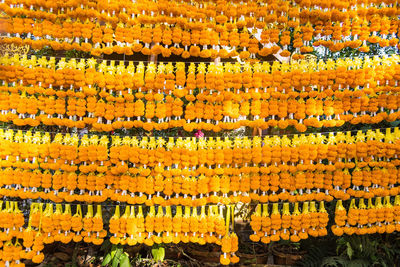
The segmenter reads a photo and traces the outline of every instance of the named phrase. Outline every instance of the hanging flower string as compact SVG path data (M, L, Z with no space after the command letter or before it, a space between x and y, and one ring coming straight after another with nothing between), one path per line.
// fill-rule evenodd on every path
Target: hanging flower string
M76 211L73 216L70 204L32 203L26 222L17 202L5 201L0 212L6 218L13 219L0 222L4 233L1 259L3 264L21 264L22 259L29 259L38 264L44 260L43 245L59 241L65 243L82 241L100 245L105 237L109 235L111 243L116 244L129 245L144 244L150 247L154 244L183 243L197 243L201 245L212 243L221 246L220 262L224 265L237 263L239 259L235 253L238 249L238 237L235 232L235 212L234 205L218 205L202 206L198 208L185 206L150 206L144 211L142 205L136 206L125 205L124 210L117 204L114 214L107 223L108 227L104 229L103 224L102 206L98 205L95 213L92 205L84 205L87 214L82 217L82 208L79 204L73 206ZM250 225L253 232L250 236L250 241L268 243L283 240L288 240L295 242L311 237L320 237L328 234L327 228L329 217L324 202L312 202L296 203L287 202L270 204L257 204L254 211L251 215ZM372 199L354 198L348 201L337 201L334 217L334 224L331 229L335 235L352 234L360 235L378 233L391 233L399 230L399 218L400 196L379 198ZM18 255L12 252L18 250Z
M293 59L303 58L305 53L313 52L315 48L324 48L332 52L338 52L346 48L355 49L362 53L369 52L369 43L381 48L398 47L398 9L396 1L377 2L327 1L320 3L312 3L308 1L292 2L277 0L266 2L247 1L243 2L215 1L207 2L199 1L193 2L167 1L163 0L134 2L125 0L96 3L74 3L67 6L6 0L1 2L0 7L10 19L1 22L1 28L6 34L6 38L2 38L1 42L7 44L26 44L37 50L48 46L55 50L75 50L89 52L94 56L107 55L114 53L130 55L140 52L145 55L161 55L165 57L176 55L186 58L192 57L213 58L219 57L225 58L238 56L244 60L258 56L266 56L279 53L280 57L290 57L289 46L294 47Z
M397 89L400 71L398 55L388 57L361 58L320 61L303 61L291 63L245 63L243 67L238 63L210 64L190 64L186 74L184 63L148 64L139 63L135 66L132 61L126 67L123 62L104 61L99 64L93 59L83 60L60 60L31 57L7 56L0 58L0 78L3 82L0 87L0 121L14 124L18 126L30 125L34 127L39 125L60 126L83 128L89 126L94 130L108 132L118 129L142 128L147 131L158 130L181 127L186 131L203 130L217 132L239 128L243 126L266 129L272 127L286 128L293 125L298 132L304 132L309 127L337 127L347 123L355 124L375 124L383 121L392 122L400 116ZM216 79L217 75L224 79Z
M318 134L285 136L248 137L236 138L165 138L145 137L140 138L132 137L85 135L79 137L75 134L56 134L52 139L50 133L26 131L0 130L0 194L9 197L18 197L24 199L47 199L57 202L103 202L107 199L131 204L201 206L207 204L230 203L258 201L262 203L284 201L292 202L346 200L352 197L366 198L392 196L398 195L399 189L399 174L397 170L399 149L400 132L398 128L389 128L385 131L375 130L331 133L327 135Z

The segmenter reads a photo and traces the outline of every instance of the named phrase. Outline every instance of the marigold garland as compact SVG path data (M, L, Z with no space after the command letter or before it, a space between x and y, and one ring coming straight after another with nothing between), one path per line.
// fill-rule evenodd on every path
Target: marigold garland
M278 203L273 204L271 212L268 204L257 205L255 212L251 215L251 219L250 223L251 227L254 232L249 238L254 242L261 242L266 243L275 242L281 240L289 240L293 242L298 242L302 239L307 239L309 235L315 237L327 235L328 214L324 206L324 202L320 202L318 211L315 202L304 202L301 211L298 202L293 203L293 213L290 212L290 203L284 202L280 212Z
M229 233L234 221L233 211L233 206L220 207L214 206L209 206L206 213L206 207L202 205L200 214L196 213L198 209L185 206L150 207L145 213L142 206L126 206L123 214L120 213L120 206L116 206L115 213L110 219L108 225L108 230L103 229L102 207L98 204L96 213L94 213L92 205L85 205L87 211L86 215L82 217L82 208L79 204L75 207L76 212L73 216L70 204L34 203L30 205L29 219L26 227L23 213L19 209L17 203L6 201L4 209L1 205L2 220L0 226L3 230L1 239L4 243L0 249L2 253L0 257L1 262L5 264L13 262L18 265L22 259L30 259L35 263L43 262L44 256L42 252L44 245L59 241L66 244L70 242L78 242L82 241L99 245L107 235L111 233L110 242L114 244L126 244L130 245L143 244L150 246L155 243L170 243L189 242L202 244L213 243L222 246L222 252L227 259L220 258L222 264L227 260L235 264L240 259L234 254L238 249L238 236L234 233ZM7 254L18 249L18 254ZM173 217L172 208L177 212ZM224 210L228 211L224 217Z
M63 59L56 63L55 59L37 58L33 56L30 58L14 56L1 58L2 80L0 103L2 111L0 121L11 122L18 126L54 125L81 128L91 125L95 131L110 131L123 128L142 128L148 131L179 127L187 131L198 129L217 131L234 129L245 126L265 129L277 126L282 129L293 126L302 133L309 127L329 127L340 126L347 122L354 124L364 123L373 124L386 120L390 122L396 120L399 114L396 86L399 78L398 56L383 58L345 60L293 63L295 64L275 63L271 66L267 63L245 64L243 73L239 64L210 65L200 64L190 64L187 77L196 76L200 83L193 85L191 79L185 79L184 63L177 63L175 73L173 64L159 64L149 63L146 67L140 62L136 67L131 63L127 66L110 61L109 66L104 60L98 67L94 59L77 61L73 59L67 62ZM241 73L240 79L231 82L231 73ZM215 83L217 74L227 76ZM195 86L201 86L198 93L194 94ZM206 83L201 82L202 76L206 77ZM183 100L190 102L185 106ZM153 91L153 84L157 85Z
M346 200L352 197L372 198L398 195L399 189L398 156L400 132L398 128L392 128L383 133L379 130L358 131L353 134L340 132L327 134L295 135L291 138L274 136L246 138L181 138L177 139L122 137L115 135L110 140L108 136L84 135L80 138L75 134L56 134L52 139L49 133L13 131L0 131L0 168L0 194L4 196L37 199L49 199L55 202L67 201L102 202L108 199L132 204L201 206L210 203L227 205L231 203L258 201L262 203L284 201L290 202Z
M228 3L224 1L197 3L158 0L135 3L124 1L96 4L83 3L78 6L47 5L8 1L1 2L1 9L11 17L11 21L2 21L1 26L8 34L6 38L1 39L2 43L28 44L35 49L40 49L45 46L50 46L56 50L69 50L74 49L98 55L115 53L131 55L136 52L148 55L161 55L168 58L172 53L187 58L191 56L207 58L239 56L243 59L254 58L256 54L263 56L279 53L284 57L291 56L287 48L291 44L295 49L294 58L303 58L302 53L308 53L320 46L328 48L331 52L337 52L345 48L357 49L361 52L369 52L367 42L384 48L389 46L398 47L398 13L396 3L355 3L347 1L337 5L334 1L314 5L308 2L294 3L278 0L266 3L247 2L241 3ZM228 48L233 46L234 50L228 53ZM260 37L255 37L258 30ZM292 30L293 36L289 34Z
M117 129L143 128L146 132L180 127L187 131L202 130L218 132L243 127L285 129L292 126L300 133L308 128L337 127L345 124L372 124L395 121L399 116L398 84L400 70L398 56L328 60L297 61L320 46L334 53L349 48L367 54L370 43L379 48L393 47L398 50L398 13L396 3L360 3L331 1L316 3L275 0L265 3L250 1L238 2L118 1L91 3L69 3L68 9L61 4L4 0L0 6L11 18L0 22L1 44L29 45L34 50L50 47L55 50L75 50L89 52L94 56L117 54L134 54L212 58L238 57L243 60L274 54L294 59L292 63L199 64L171 63L142 63L87 60L5 56L0 58L0 121L20 126L63 126L81 129L90 126L93 131L111 132ZM309 135L255 138L158 138L97 135L55 134L26 131L0 130L0 195L6 198L45 199L47 204L31 202L29 213L21 211L17 201L0 202L0 266L25 266L21 261L26 259L38 264L44 260L43 245L55 242L83 242L100 245L108 235L111 243L124 245L174 243L213 243L221 246L220 264L237 264L238 238L235 232L234 206L237 202L256 206L249 223L253 231L250 240L266 244L282 240L296 241L326 235L329 218L324 202L336 203L332 232L336 235L391 233L399 230L400 206L398 161L400 131L395 127L383 133L379 130ZM102 205L91 205L109 200L119 202L108 222L103 220ZM76 205L74 214L70 202L90 203Z
M214 243L221 246L220 264L238 263L239 259L235 254L238 249L238 238L234 230L234 205L218 205L202 206L198 209L186 206L149 206L144 212L143 205L133 206L126 205L122 214L120 206L116 205L114 215L110 218L107 230L103 228L102 208L99 204L95 214L92 205L85 205L86 214L83 218L81 205L74 205L75 214L73 214L70 204L32 203L28 214L29 219L25 222L24 215L18 206L17 202L1 202L2 219L0 223L3 242L1 260L4 264L13 262L17 265L23 259L30 259L37 264L44 260L43 245L59 241L65 243L82 241L101 245L103 238L110 234L110 241L114 244L123 244L134 245L139 243L151 246L155 243L170 243L189 242L201 244ZM250 241L268 243L283 240L298 242L311 236L315 237L327 235L327 228L329 217L323 201L317 203L313 201L301 204L297 202L291 203L258 204L251 216L250 225L254 232L250 236ZM369 198L366 203L364 198L357 199L358 207L354 198L349 201L347 211L340 200L336 202L335 223L331 229L335 235L352 234L392 233L399 230L398 223L400 200L400 196ZM19 254L11 254L16 248Z
M338 201L335 212L335 223L332 227L332 231L335 235L340 236L344 234L350 235L354 234L361 235L379 233L381 234L386 233L393 233L394 231L398 231L399 227L398 219L399 211L400 199L398 195L394 197L388 196L383 197L378 197L374 199L369 198L366 203L364 198L358 198L358 207L355 199L351 199L348 209L344 208L342 202Z

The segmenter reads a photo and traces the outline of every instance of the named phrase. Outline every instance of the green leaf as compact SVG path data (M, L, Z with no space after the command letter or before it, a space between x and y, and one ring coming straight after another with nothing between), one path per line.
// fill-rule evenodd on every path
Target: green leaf
M111 252L111 258L114 258L117 250L117 246L116 245L112 245Z
M118 266L120 262L119 258L115 257L112 262L112 267L118 267Z
M121 255L120 262L120 267L131 267L130 260L129 262L129 257L127 253L125 253Z
M158 248L153 247L151 251L153 258L155 261L158 261Z
M346 252L347 250L347 254L350 260L351 259L352 259L353 254L353 250L350 244L351 243L347 243L347 248Z
M347 260L340 256L331 256L333 257L328 257L323 259L320 266L323 267L339 267L346 266L347 262Z
M109 253L107 253L107 254L103 260L102 265L100 266L105 266L109 264L111 262L112 258L111 254Z
M164 261L165 255L165 248L164 247L160 247L159 250L159 256L160 258L159 259L160 261Z
M368 267L372 265L368 262L368 260L361 259L357 259L357 260L350 261L347 265L349 267Z
M164 247L163 247L159 246L161 247L156 248L158 247L153 247L151 251L153 257L155 261L163 261L165 256L165 251Z
M120 262L120 258L123 252L122 248L118 248L116 251L115 256L113 259L112 263L112 267L117 267Z

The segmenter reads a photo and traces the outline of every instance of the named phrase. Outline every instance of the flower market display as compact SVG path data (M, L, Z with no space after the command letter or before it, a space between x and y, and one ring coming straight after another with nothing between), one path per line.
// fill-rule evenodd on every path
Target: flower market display
M228 1L104 0L56 1L2 0L0 4L0 47L11 49L0 54L0 266L24 266L28 261L38 265L45 260L45 246L55 243L81 243L98 246L107 241L114 245L156 247L168 244L217 245L220 265L241 263L240 244L243 239L263 245L281 241L294 243L320 237L382 234L400 231L400 95L398 90L400 78L399 34L400 2L391 0L308 1L304 0ZM242 233L237 226L239 218L248 224ZM250 136L249 130L268 133ZM28 45L29 54L17 49Z

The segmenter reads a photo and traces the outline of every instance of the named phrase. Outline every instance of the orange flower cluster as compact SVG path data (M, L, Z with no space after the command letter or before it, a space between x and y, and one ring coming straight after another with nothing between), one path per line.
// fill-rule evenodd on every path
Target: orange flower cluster
M140 24L150 25L167 23L171 25L178 24L181 28L196 30L205 28L218 29L225 28L229 31L246 27L263 29L266 23L278 22L282 24L279 28L289 27L293 28L300 25L320 22L345 22L350 19L369 20L376 17L372 24L383 17L395 18L397 12L394 1L388 1L383 5L379 5L372 1L368 1L364 3L358 3L347 1L340 3L329 1L325 3L311 3L307 2L293 3L281 0L276 0L260 3L255 1L237 2L218 1L205 3L201 0L195 3L160 0L156 2L150 1L145 1L138 3L124 0L94 3L71 3L66 10L62 5L21 1L16 3L10 0L6 0L0 7L11 16L24 16L30 18L36 18L47 19L51 21L74 19L84 21L91 18L96 18L98 22L111 23L116 25L121 22L131 25Z
M81 139L75 134L56 134L52 140L49 133L0 131L0 194L6 196L37 199L49 199L55 202L65 201L102 202L108 199L131 204L200 206L210 203L216 204L220 203L227 204L241 202L248 203L253 200L265 203L283 201L295 202L312 201L330 201L334 198L346 200L352 197L362 197L366 198L392 196L399 193L400 174L397 168L400 164L397 158L400 153L400 132L398 127L383 133L379 130L369 130L364 133L360 131L353 135L349 132L324 135L293 136L293 138L273 136L248 138L223 139L219 138L198 139L190 138L167 139L150 137L137 138L113 136L110 141L108 136L84 135Z
M78 242L82 241L99 245L108 234L112 244L132 245L143 244L150 246L163 243L197 243L201 245L211 243L221 246L220 264L226 265L240 261L235 253L238 249L238 238L234 231L234 207L230 205L219 205L203 206L196 208L185 206L126 206L122 214L120 206L116 206L114 214L108 221L108 230L104 229L103 224L102 208L99 204L95 214L92 205L85 205L86 214L83 218L81 206L77 204L74 215L69 204L34 203L30 204L29 220L24 220L24 214L19 208L16 202L6 201L0 208L1 219L0 226L3 230L2 238L0 263L22 266L21 259L29 259L36 263L42 262L44 258L42 251L45 245L58 241L63 243ZM312 201L303 203L300 210L300 202L290 203L258 204L251 216L250 225L254 233L250 235L250 241L268 243L282 240L288 240L295 242L311 237L319 237L327 235L327 228L329 217L323 201L318 203ZM348 211L344 208L341 199L337 203L335 213L335 223L331 228L334 235L355 234L391 233L399 230L400 210L400 196L392 197L387 196L383 199L377 196L373 205L373 199L368 199L367 206L363 198L359 199L357 207L354 198L349 202Z
M111 244L127 244L131 246L138 244L144 244L148 246L163 243L197 243L203 245L207 243L212 243L221 246L222 252L233 263L237 263L240 259L234 254L238 249L238 238L234 232L230 233L230 229L234 219L231 206L203 206L199 209L185 206L147 207L140 205L136 207L136 212L134 206L125 206L125 212L121 215L120 206L116 206L115 213L108 221L108 230L103 229L102 206L98 205L95 215L92 205L85 205L87 211L85 216L82 215L82 209L80 205L76 205L76 213L72 214L70 205L53 204L33 203L32 202L27 225L24 219L24 214L18 207L17 202L7 202L0 210L1 217L0 226L3 230L0 263L6 264L14 262L18 267L21 259L29 259L36 263L42 262L44 258L43 250L44 245L59 241L65 244L72 242L84 242L96 245L102 244L104 238L109 234Z
M391 1L383 5L371 1L367 4L350 1L343 1L338 4L334 1L327 1L322 4L315 4L305 0L295 4L282 0L275 0L263 3L248 0L244 3L221 1L196 3L173 1L144 1L137 3L126 1L113 1L97 3L74 3L67 6L32 3L24 0L17 2L6 0L0 6L12 19L3 28L9 28L9 37L1 40L6 43L29 44L35 49L39 49L47 45L56 50L69 50L74 49L90 52L94 55L117 53L130 55L136 52L156 55L161 54L165 57L175 54L187 58L191 56L198 57L230 57L239 55L243 60L257 54L263 56L279 52L283 56L289 56L288 45L292 45L296 49L296 53L307 53L313 51L313 47L322 46L329 48L333 53L348 47L364 52L369 52L367 42L385 47L398 45L398 10L395 2ZM260 37L256 39L249 29L261 31ZM227 47L234 47L233 51L229 53ZM290 31L294 32L293 37L289 36ZM150 47L151 42L156 45Z
M165 243L197 243L203 245L206 243L214 243L220 246L225 233L225 219L222 213L222 209L218 210L218 206L209 206L206 213L206 206L202 206L199 214L197 208L193 208L186 206L173 206L160 207L150 206L148 211L144 217L142 206L138 206L136 213L134 207L126 206L124 214L121 215L119 206L117 206L114 214L109 221L110 233L113 235L110 240L114 244L125 244L134 245L138 243L143 243L151 247L154 243L158 244ZM176 209L174 217L172 214L172 209Z
M294 65L282 64L246 64L243 72L239 64L210 65L200 64L191 64L186 75L184 63L171 64L127 65L103 62L96 68L96 61L60 60L57 64L55 59L7 57L3 58L0 77L5 81L0 88L0 121L13 123L19 126L55 125L82 128L89 126L98 131L110 131L123 128L142 128L148 131L179 127L187 131L202 129L210 131L232 130L244 126L259 128L278 127L282 129L293 126L300 132L306 131L307 127L329 127L340 126L347 122L354 124L375 124L385 120L390 122L398 119L400 102L396 85L400 77L399 56L394 56L388 59L343 60ZM318 66L319 71L312 71L313 66ZM215 79L219 75L223 75L225 79ZM196 88L201 89L194 95Z
M29 258L24 255L23 251L23 247L18 241L23 237L24 233L22 230L25 222L23 212L19 208L17 202L12 202L8 201L4 203L2 201L0 204L0 226L1 230L0 241L1 239L0 251L2 252L0 256L0 264L6 265L9 264L14 264L14 266L25 266L21 261L21 260ZM30 258L35 262L37 258L33 259L33 256L37 254L35 250ZM5 204L5 207L2 205Z
M290 212L290 203L286 202L282 204L281 210L279 210L279 203L273 203L271 212L268 204L259 204L256 208L255 212L251 215L251 219L250 223L251 227L254 232L249 238L254 242L258 242L260 241L266 244L271 242L275 242L281 240L289 240L292 242L298 242L302 239L306 239L310 236L316 237L327 235L328 214L324 206L324 202L319 202L319 210L317 210L315 202L304 202L301 211L300 211L298 202L293 203L293 213Z
M246 63L242 65L238 63L222 63L218 64L190 63L186 72L184 62L170 63L161 62L157 64L151 62L146 65L142 62L135 64L130 61L128 65L121 61L97 61L93 59L60 59L40 57L12 56L6 55L0 59L1 79L15 86L34 87L26 92L30 94L38 93L51 96L70 96L81 98L92 96L101 93L103 98L115 101L115 97L123 97L125 101L134 98L160 101L165 98L157 94L165 94L180 98L193 94L193 90L197 88L209 93L209 89L224 94L217 99L233 98L228 93L235 94L238 89L240 93L247 93L246 99L261 99L264 93L269 93L271 98L281 98L280 93L290 94L299 93L290 97L315 98L320 93L325 91L326 95L318 98L325 98L329 96L344 97L336 91L360 89L357 97L379 92L376 87L382 85L394 87L399 79L399 57L395 55L383 58L378 57L361 59L356 57L352 59L348 58L333 60L315 60L286 63L275 61L271 65L267 62ZM275 90L266 92L262 91L271 88ZM250 89L259 89L258 94ZM145 95L152 92L153 97ZM396 89L388 87L386 91ZM186 101L195 101L192 97ZM64 93L57 92L64 89Z
M340 201L337 202L335 213L335 223L332 227L332 231L335 235L340 236L344 234L350 235L355 234L360 235L380 233L378 234L388 233L392 233L395 231L400 231L400 226L399 222L400 218L400 196L396 195L394 198L389 196L383 198L379 197L376 198L374 204L372 198L368 199L366 204L363 198L358 199L358 207L355 199L351 199L348 210L343 207L343 203Z
M153 206L147 207L148 211L144 216L142 206L137 206L137 214L134 206L126 206L124 212L121 216L120 206L116 207L114 215L110 219L109 223L110 241L113 244L127 244L131 246L138 244L143 244L150 246L163 243L165 244L172 243L177 244L181 242L186 243L197 243L201 245L208 243L213 243L221 246L221 264L237 263L240 259L234 254L238 249L238 236L234 233L229 233L230 223L231 225L230 217L231 207L226 207L227 212L225 219L223 214L224 208L221 206L208 206L208 210L206 213L206 207L202 205L199 209L186 206L175 206L157 207ZM172 209L174 209L175 216L172 215ZM232 215L232 224L235 219Z
M44 259L43 249L45 244L49 244L58 241L66 244L72 241L77 242L82 241L98 245L102 243L107 233L103 228L103 221L101 211L101 206L98 206L97 213L93 217L93 208L89 204L87 214L83 219L80 205L77 206L75 215L72 214L70 205L66 203L64 211L60 203L55 206L55 210L53 204L49 203L45 205L42 203L31 203L28 224L25 223L24 214L18 207L17 202L6 201L5 207L1 207L0 211L1 217L0 227L3 228L2 234L0 252L1 250L0 264L7 266L25 266L20 260L27 259L37 264L41 263Z
M44 96L28 96L24 94L4 92L0 96L0 105L4 111L0 116L0 121L14 124L18 126L30 126L35 127L41 125L75 127L81 129L90 126L94 131L107 132L122 129L142 128L146 131L160 130L181 127L186 131L191 132L196 129L218 132L225 130L237 129L243 126L266 129L278 126L281 130L293 125L299 132L305 132L308 127L318 128L325 127L338 127L347 122L356 125L361 123L366 124L376 124L384 121L391 122L397 120L400 116L399 110L400 102L399 96L388 93L382 94L364 102L362 106L357 107L351 112L353 106L360 104L360 98L335 99L334 101L309 99L305 102L300 99L276 100L270 99L238 102L226 101L219 103L196 101L184 106L182 101L178 99L168 102L146 101L138 100L122 103L100 100L93 97L86 99L77 99L73 97L63 98Z

